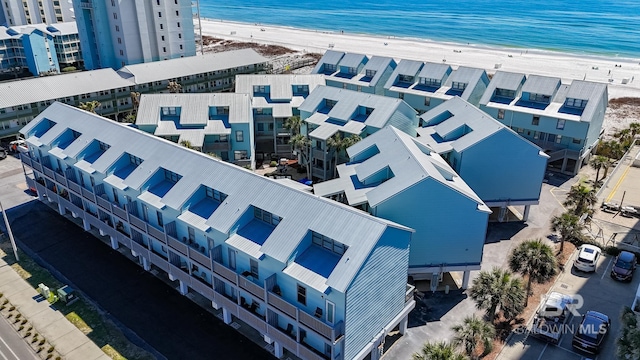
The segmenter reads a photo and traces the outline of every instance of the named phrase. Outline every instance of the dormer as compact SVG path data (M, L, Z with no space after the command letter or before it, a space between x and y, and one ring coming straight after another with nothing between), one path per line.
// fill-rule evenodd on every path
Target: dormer
M270 93L270 86L268 85L254 85L253 88L253 96L266 97L268 98Z
M188 208L188 212L196 215L203 220L208 220L218 207L224 202L228 195L216 189L203 185L201 185L198 189L188 200L185 204Z
M380 151L376 144L372 144L372 145L359 152L356 154L350 154L350 163L360 163L367 160L376 155L380 153Z
M521 100L533 103L546 105L550 104L557 91L561 84L561 80L559 78L543 77L544 76L530 75L522 88L522 93Z
M94 139L80 154L78 157L79 161L80 159L92 164L105 152L111 147L109 145L98 140Z
M179 123L181 111L181 107L172 106L168 106L166 107L161 107L160 118L160 120L165 121L178 121Z
M61 149L65 149L74 141L82 135L82 134L72 129L67 128L67 129L54 140L51 145L52 148L57 147Z
M388 165L378 170L373 173L360 177L360 172L358 172L358 176L360 181L363 185L368 186L379 185L389 180L395 176L393 172Z
M413 84L415 80L415 76L414 75L406 74L399 74L397 79L397 83L400 84Z
M262 258L263 254L260 249L278 225L283 218L277 215L256 206L251 205L237 221L234 228L230 232L230 236L226 243L231 246L240 249L251 257L258 259Z
M434 91L441 87L448 77L452 71L451 67L449 65L430 63L426 63L422 68L418 76L418 83L416 87L428 91Z
M148 192L160 198L164 197L169 191L183 176L164 168L160 167L150 179L146 183L143 187L144 191Z
M357 107L352 116L351 119L352 120L364 123L375 109L374 108L366 107L361 105Z
M337 101L336 100L328 99L324 98L320 103L317 110L320 113L326 114L330 112L337 103Z
M451 141L456 140L472 132L474 130L465 124L462 124L462 125L449 132L445 134L441 134L443 141Z
M575 109L583 109L586 107L588 100L582 99L570 98L566 98L564 105L564 106Z
M110 173L122 180L126 179L143 161L141 158L135 156L125 152L120 157L114 164Z
M446 110L437 115L430 118L421 117L421 126L423 127L430 126L434 126L439 124L454 116L450 111Z
M294 96L301 96L306 98L309 94L309 85L302 84L300 85L292 85L292 92Z
M360 80L365 81L370 81L376 76L377 72L375 69L365 69L365 76Z
M53 121L45 118L36 125L27 135L27 137L31 137L32 136L38 138L42 137L44 134L56 125L56 122Z

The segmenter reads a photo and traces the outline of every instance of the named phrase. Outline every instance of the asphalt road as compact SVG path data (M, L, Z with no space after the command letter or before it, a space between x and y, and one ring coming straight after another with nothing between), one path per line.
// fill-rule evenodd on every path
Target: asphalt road
M4 360L22 360L39 359L25 341L18 335L13 327L7 322L5 318L0 316L0 357Z
M115 318L168 359L272 359L270 354L176 291L122 255L40 202L33 201L10 212L14 234L19 241L28 247L85 293Z

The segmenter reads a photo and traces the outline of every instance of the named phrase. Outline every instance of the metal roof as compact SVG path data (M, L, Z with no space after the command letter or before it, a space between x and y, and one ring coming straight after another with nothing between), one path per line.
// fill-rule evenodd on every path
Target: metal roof
M181 77L251 65L268 62L268 59L260 55L252 49L237 50L201 55L130 65L126 66L117 71L124 77L133 77L133 81L138 84Z
M236 75L235 92L249 94L255 98L260 96L253 93L253 86L269 86L271 91L269 95L271 100L293 100L293 87L299 85L307 85L310 93L319 85L325 85L325 79L323 75L319 74L282 74L278 75L274 74L255 74L251 75Z
M363 54L351 53L346 53L342 58L339 63L338 65L341 67L348 67L355 68L357 69L361 64L366 63L368 62L368 58L364 55Z
M450 66L445 64L441 64L428 62L424 66L418 76L421 78L434 79L442 81L446 75L450 74L452 70Z
M352 194L362 196L362 191L358 194L355 190L369 187L366 196L369 205L374 207L417 183L431 179L451 189L477 203L480 210L489 212L488 208L469 186L462 180L440 155L427 146L419 142L414 138L398 130L391 126L387 126L357 143L346 150L352 160L375 145L380 151L361 162L345 165L354 168L356 177L349 177L348 185ZM388 179L376 185L365 185L369 176L379 173L388 168L392 173ZM339 175L346 174L350 173L344 169Z
M366 70L372 70L377 71L375 75L372 79L368 81L369 86L376 86L383 76L385 71L388 67L392 67L394 69L397 65L395 61L391 57L376 56L372 56L363 69L362 75L366 76Z
M552 97L554 96L561 83L561 78L550 77L535 75L529 75L529 76L522 87L522 92L526 92L534 94L538 94Z
M485 105L493 98L496 89L500 89L509 90L516 92L516 97L518 96L517 92L518 92L520 88L526 79L525 75L521 73L517 73L502 71L497 71L493 76L487 88L480 101L480 103Z
M573 80L566 93L565 98L587 100L587 104L581 115L581 121L585 121L590 122L597 114L600 103L608 104L608 87L606 83L601 83L578 80ZM564 98L560 100L563 104L565 99Z
M324 73L324 64L331 64L337 66L341 59L346 53L332 50L327 50L311 72L311 74L320 74Z
M402 59L397 65L397 66L385 85L387 89L391 87L395 84L397 80L399 75L405 75L412 76L416 77L414 80L417 81L417 75L423 66L424 62L412 60Z
M226 163L130 127L61 103L54 103L21 130L31 147L39 142L48 145L56 138L48 133L60 133L69 128L82 134L62 152L73 158L95 139L111 146L90 166L99 173L110 174L116 161L127 153L143 159L142 163L123 180L124 185L139 191L157 171L162 168L183 176L160 200L162 204L179 212L184 211L190 197L203 185L229 195L205 222L208 226L224 234L229 234L243 214L254 206L283 218L273 230L260 249L262 253L284 264L305 249L299 249L303 240L311 230L347 245L348 249L327 277L326 285L341 292L346 290L381 237L390 226L407 232L413 230L398 224L375 217L346 205L295 189L237 166ZM44 119L52 119L56 124L38 140L32 134L33 129Z
M350 122L359 122L369 127L378 128L384 127L392 118L400 123L405 122L408 124L417 124L417 118L413 109L407 104L403 100L338 88L325 86L318 86L314 92L309 95L299 108L299 110L308 112L315 113L323 108L325 99L337 101L335 105L329 112L323 122L325 122L331 119L337 119L346 123L342 128L348 128ZM354 120L354 115L360 107L365 107L373 110L369 116L362 122ZM393 117L400 112L402 120ZM317 124L322 124L319 121L312 120L308 121ZM326 125L341 126L333 123L332 123ZM320 120L320 117L313 118Z
M80 72L12 81L4 82L0 83L0 108L4 108L43 101L59 99L89 93L121 88L136 85L131 81L123 78L116 73L113 69L108 68L97 70Z

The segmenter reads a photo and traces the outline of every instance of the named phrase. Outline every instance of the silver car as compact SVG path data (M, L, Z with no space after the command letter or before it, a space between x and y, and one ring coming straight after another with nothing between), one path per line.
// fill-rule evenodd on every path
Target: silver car
M594 245L582 244L578 249L578 254L574 263L574 267L578 270L586 272L595 272L596 270L597 263L600 258L602 252L600 248Z

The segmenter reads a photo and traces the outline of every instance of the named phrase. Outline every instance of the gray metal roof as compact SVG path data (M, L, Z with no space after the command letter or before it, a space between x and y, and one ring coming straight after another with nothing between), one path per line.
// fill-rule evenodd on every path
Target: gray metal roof
M319 74L282 74L278 75L272 74L252 74L250 75L236 75L235 92L249 94L254 97L253 86L269 86L271 90L270 99L275 100L291 100L293 97L293 86L302 85L307 85L310 93L319 85L325 85L325 79L323 75ZM260 107L265 107L261 105Z
M326 285L342 292L346 290L387 228L392 227L406 231L413 230L392 222L374 217L357 209L295 189L237 166L226 163L130 127L60 103L54 103L21 130L31 147L41 142L48 145L54 138L48 133L59 133L69 128L83 134L62 151L73 158L89 143L95 139L111 146L90 167L103 174L111 174L114 163L126 153L139 157L144 161L123 180L123 185L139 191L156 171L163 168L183 176L160 200L162 204L180 212L187 210L185 206L193 193L203 185L221 191L229 196L206 221L207 226L228 235L243 214L254 206L282 217L281 221L268 237L260 249L262 253L284 264L297 254L302 240L310 230L327 236L349 247L327 278ZM31 135L33 130L43 119L51 119L57 123L39 139Z
M252 114L250 98L249 94L223 93L199 93L197 94L145 94L141 95L136 121L136 125L157 125L160 121L161 109L164 107L175 107L180 108L180 113L179 125L184 126L192 126L197 125L206 126L209 122L210 107L228 107L229 112L228 117L228 123L252 123ZM216 121L222 123L221 119Z
M363 69L363 75L366 75L366 70L372 70L376 71L375 76L368 82L370 86L376 86L384 74L385 70L389 67L393 67L397 66L396 62L392 58L388 57L378 56L372 56Z
M485 78L488 84L488 79L485 70L483 69L460 66L450 75L446 82L446 86L451 86L452 82L466 83L467 85L460 97L464 99L469 99L469 98L479 82Z
M368 59L365 55L361 54L353 53L346 53L342 58L339 63L339 66L343 67L350 67L358 69L357 68L364 62L365 64L368 60Z
M526 81L522 87L522 92L526 92L534 94L544 95L552 97L554 96L561 83L561 79L559 78L543 76L535 75L529 75Z
M480 104L486 105L493 97L496 89L512 90L516 92L516 97L520 88L526 79L525 75L521 73L517 73L502 71L497 71L493 76L487 88L480 101Z
M512 130L478 108L458 97L454 97L449 100L439 105L422 115L421 118L426 125L422 128L418 129L419 136L416 141L426 144L440 154L454 150L459 153L463 152L468 148L483 141L498 132L503 131L508 133L515 138L521 140L523 146L529 146L541 151L537 146L524 139ZM467 126L470 130L465 135L448 139L449 135L463 126ZM441 122L432 125L434 119L436 119L445 112L449 112L452 116Z
M569 98L587 100L587 104L581 115L581 121L585 121L589 122L596 116L602 101L606 104L608 103L608 87L606 83L601 83L578 80L573 80L566 93L566 96L562 99L559 100L564 103L565 98Z
M385 85L385 88L389 88L393 86L396 82L399 75L403 75L414 76L416 81L418 80L417 75L420 70L424 64L424 62L404 59L399 62L397 66Z
M346 53L342 52L331 50L327 50L311 72L313 74L322 74L324 71L324 64L331 64L337 66L340 61L345 54Z
M130 65L126 66L117 71L124 77L133 77L133 81L138 84L187 76L239 67L268 62L268 59L260 55L252 49L240 49L231 51L201 55Z
M352 146L346 149L351 159L356 158L361 153L369 150L372 146L376 146L380 152L357 164L349 165L354 167L359 182L366 182L367 178L387 168L391 170L393 174L391 178L370 189L366 194L369 205L374 207L397 194L414 185L427 179L431 179L446 187L451 189L477 203L480 209L489 212L488 208L469 186L462 180L440 155L414 138L398 130L391 126L387 126Z
M424 66L420 72L418 76L421 78L432 79L443 81L444 77L451 73L452 69L449 65L436 63L427 62Z
M347 123L343 127L347 129L352 121L361 124L361 122L353 120L355 114L359 107L365 107L373 109L372 113L363 121L364 125L378 129L384 127L395 115L399 115L403 120L394 119L399 122L405 122L408 124L417 124L417 118L413 109L407 104L403 100L327 86L319 86L307 98L300 106L298 110L314 113L323 108L325 99L335 100L337 103L328 113L328 120L332 118L340 120ZM335 124L326 124L332 127L338 126Z
M120 77L113 69L104 69L51 76L4 82L0 83L0 108L3 108L20 105L64 98L89 93L131 86L136 84Z

